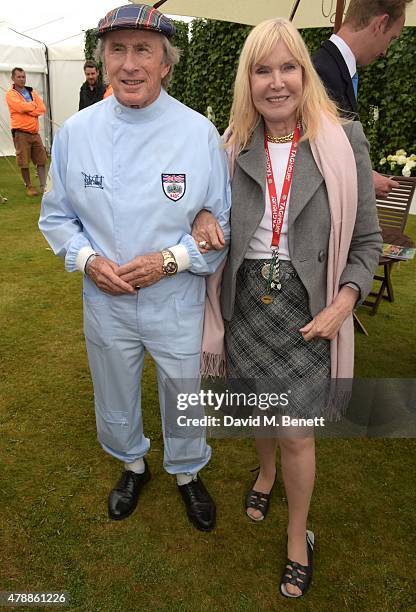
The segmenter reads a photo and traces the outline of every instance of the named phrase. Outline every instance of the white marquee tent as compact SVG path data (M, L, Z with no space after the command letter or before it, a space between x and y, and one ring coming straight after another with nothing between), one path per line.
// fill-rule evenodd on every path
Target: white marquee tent
M42 45L17 34L4 25L0 24L0 101L0 156L9 155L14 155L14 148L11 136L9 114L5 98L6 91L10 88L11 81L10 74L13 67L18 66L24 69L27 75L27 84L32 86L45 101L46 97L46 66L45 55ZM46 142L45 123L42 118L40 125L42 138Z
M78 111L79 97L79 90L81 85L84 81L83 65L85 61L84 50L84 34L82 33L76 36L52 45L48 47L50 84L51 88L51 103L53 126L53 135L64 121L75 112Z
M84 34L82 33L50 43L44 33L36 31L30 33L33 39L17 32L10 28L4 23L0 23L0 156L15 154L10 130L9 112L5 100L5 95L11 84L11 70L16 66L23 68L27 76L26 82L36 90L42 98L48 108L48 98L50 97L51 115L47 114L40 122L41 137L49 150L51 143L51 136L68 117L78 110L79 89L84 79L83 69L84 55ZM54 36L56 41L57 31L54 27ZM46 41L44 45L36 40ZM50 90L48 93L48 75Z

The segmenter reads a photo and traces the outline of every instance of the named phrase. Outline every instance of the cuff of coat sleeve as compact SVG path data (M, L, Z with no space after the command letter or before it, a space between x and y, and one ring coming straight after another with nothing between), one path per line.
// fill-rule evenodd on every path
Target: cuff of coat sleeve
M348 282L344 284L340 287L340 288L345 286L350 288L357 292L357 294L358 294L356 299L355 308L357 307L359 302L361 298L361 290L359 286L356 283L352 282Z
M85 273L85 266L88 259L91 255L96 254L96 253L91 247L87 246L81 248L78 253L75 261L77 269L81 271L84 275Z
M359 287L359 286L352 282L350 282L343 285L349 287L355 290L360 293L361 291Z
M191 264L191 260L188 251L185 246L179 244L169 248L175 258L178 265L178 273L189 269Z

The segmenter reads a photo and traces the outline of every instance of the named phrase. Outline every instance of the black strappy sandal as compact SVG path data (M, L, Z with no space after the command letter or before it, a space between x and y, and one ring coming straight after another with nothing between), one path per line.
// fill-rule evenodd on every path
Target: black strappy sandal
M251 521L256 522L261 522L266 518L269 508L270 499L273 487L272 488L269 494L257 491L252 488L247 493L244 498L244 502L245 512L247 516ZM247 511L250 508L258 510L262 513L262 517L256 518L250 515ZM256 480L257 482L258 475L257 475L254 481L253 485L254 487ZM259 467L255 469L250 471L258 471Z
M306 535L308 565L304 566L298 563L288 559L281 579L280 587L280 591L282 595L288 598L298 598L303 596L307 591L312 581L313 567L313 553L315 537L312 531L307 530ZM301 593L297 595L289 593L286 588L286 584L291 584L299 588Z

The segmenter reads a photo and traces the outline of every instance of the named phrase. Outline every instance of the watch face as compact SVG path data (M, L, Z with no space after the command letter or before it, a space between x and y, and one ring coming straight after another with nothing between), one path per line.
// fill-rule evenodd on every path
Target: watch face
M165 273L168 275L172 275L176 273L177 271L177 264L174 262L170 261L164 266L165 270Z

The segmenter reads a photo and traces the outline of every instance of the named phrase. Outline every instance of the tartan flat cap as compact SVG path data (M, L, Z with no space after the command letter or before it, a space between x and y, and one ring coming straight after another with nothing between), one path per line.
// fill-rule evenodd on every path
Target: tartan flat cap
M159 11L151 6L144 4L130 4L121 6L110 11L104 18L99 21L97 36L100 37L107 33L115 30L128 29L142 29L155 31L164 34L167 38L171 38L175 32L175 27L172 21Z

